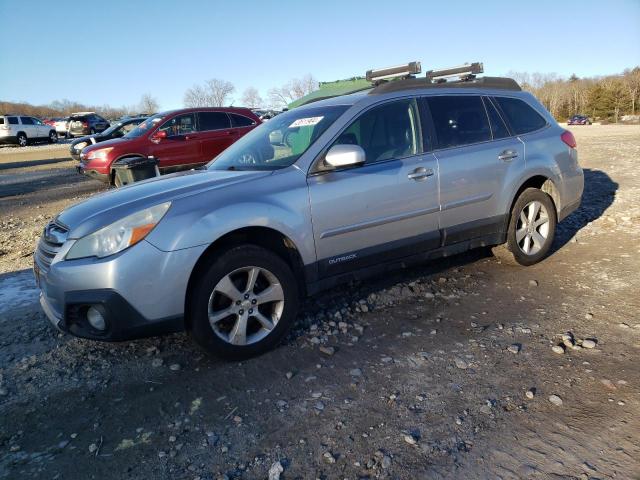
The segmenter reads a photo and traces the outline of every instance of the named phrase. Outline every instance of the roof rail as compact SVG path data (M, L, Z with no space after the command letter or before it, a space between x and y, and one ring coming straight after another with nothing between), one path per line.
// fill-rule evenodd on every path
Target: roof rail
M510 78L496 77L481 77L468 80L463 80L433 83L428 82L426 78L414 78L385 83L370 90L368 94L381 94L404 90L419 89L436 89L449 88L462 89L466 88L487 89L498 89L516 91L521 91L521 88L516 81Z

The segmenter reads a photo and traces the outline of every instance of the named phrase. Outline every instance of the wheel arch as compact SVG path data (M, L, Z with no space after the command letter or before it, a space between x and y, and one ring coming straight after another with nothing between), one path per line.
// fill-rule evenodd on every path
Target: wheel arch
M519 186L511 197L507 214L508 217L513 208L514 205L521 193L528 188L535 188L541 190L550 196L554 205L557 214L559 215L561 206L560 203L560 193L553 180L549 176L542 174L536 174L521 182L520 186Z
M185 298L185 322L189 322L189 311L194 284L202 273L211 259L228 249L241 244L252 244L268 249L283 259L290 267L297 281L302 296L306 295L306 284L304 272L304 264L298 249L293 241L288 236L273 228L262 226L249 226L228 232L209 245L196 261L188 280Z

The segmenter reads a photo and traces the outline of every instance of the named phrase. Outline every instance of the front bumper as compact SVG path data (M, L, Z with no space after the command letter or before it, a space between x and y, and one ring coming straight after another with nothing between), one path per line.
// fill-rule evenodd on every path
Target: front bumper
M83 174L97 180L101 181L105 183L110 183L110 178L109 174L101 173L94 169L87 168L85 163L80 162L80 164L76 166L76 170L79 174Z
M162 334L182 330L187 286L191 271L206 246L197 247L171 252L163 252L144 240L134 246L118 254L102 259L90 258L67 261L62 260L70 246L64 246L48 268L36 262L34 270L41 291L40 302L43 310L53 325L60 330L80 337L106 341L118 341ZM106 329L102 332L90 326L85 313L90 306L98 307L106 320Z

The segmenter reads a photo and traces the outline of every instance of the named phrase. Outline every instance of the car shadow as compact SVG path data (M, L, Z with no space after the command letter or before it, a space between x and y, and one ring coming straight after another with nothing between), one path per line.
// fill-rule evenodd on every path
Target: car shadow
M568 217L558 224L554 243L552 247L551 254L555 253L567 243L583 228L603 215L606 210L613 204L619 185L615 182L604 172L600 170L584 169L584 189L581 206Z

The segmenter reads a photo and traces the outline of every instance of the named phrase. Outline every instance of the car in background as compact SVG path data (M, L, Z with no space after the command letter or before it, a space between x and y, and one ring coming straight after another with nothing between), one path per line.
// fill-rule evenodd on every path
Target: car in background
M58 140L58 136L54 128L45 124L40 120L34 117L29 116L7 115L0 115L0 144L15 144L21 147L27 146L30 142L43 141L48 141L55 144Z
M68 131L69 135L74 137L77 136L92 135L103 131L110 127L109 122L99 115L94 112L80 112L71 114L68 123Z
M567 124L570 125L591 125L592 123L589 119L589 117L584 115L574 115L568 120Z
M54 126L58 136L64 136L65 138L68 137L68 132L69 118L71 117L60 117L54 122Z
M70 145L70 154L73 159L80 160L80 156L81 152L85 147L109 140L123 137L137 127L141 123L148 117L132 117L125 120L113 122L107 130L100 133L75 139Z
M43 123L50 126L55 127L55 122L60 118L58 117L53 117L51 118L46 118L42 120Z
M81 159L78 171L91 177L118 186L113 166L115 162L137 158L153 157L158 160L160 173L167 173L202 166L261 123L260 119L249 109L233 107L221 108L206 108L202 107L162 112L151 116L122 138L111 140L87 147L80 154ZM246 161L250 163L255 160L256 153L253 158L247 157Z

